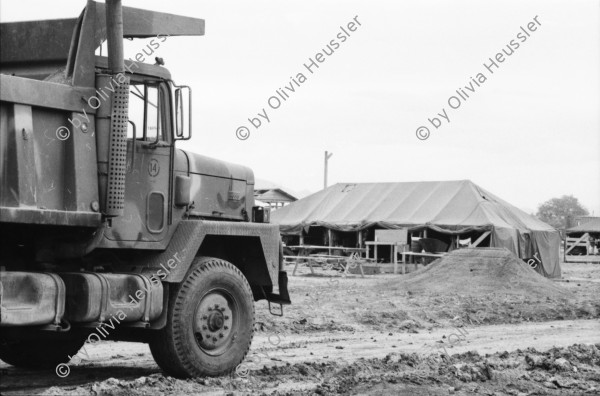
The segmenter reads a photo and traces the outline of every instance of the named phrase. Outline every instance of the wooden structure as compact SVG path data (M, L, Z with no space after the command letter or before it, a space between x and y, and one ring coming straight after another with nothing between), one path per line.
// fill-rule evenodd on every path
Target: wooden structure
M566 237L564 243L564 262L585 262L600 263L600 253L598 248L596 245L598 240L591 237L589 233L586 233L579 237ZM578 247L586 253L584 254L572 254L578 251Z
M408 244L408 233L406 228L402 228L400 229L385 229L375 230L375 240L365 242L366 248L366 257L369 258L369 246L373 246L375 263L377 263L378 259L378 246L384 245L390 247L390 262L394 262L394 274L398 273L398 253L406 251ZM405 266L403 266L403 275L405 272Z
M449 248L427 252L411 252L409 248L409 242L430 236L438 237L439 235L426 228L420 230L410 231L407 227L398 229L372 229L373 241L365 241L363 231L356 232L357 244L361 247L354 247L336 246L337 242L335 236L338 231L325 228L323 241L328 245L304 244L305 239L303 233L299 237L300 244L289 245L285 246L294 251L295 255L285 255L286 262L291 262L295 264L294 273L296 272L299 263L306 263L314 274L313 267L318 264L317 258L322 259L326 258L331 262L336 262L344 263L348 260L348 256L343 254L354 254L361 258L361 273L363 262L371 263L380 268L389 267L384 262L380 263L381 257L381 247L386 247L384 254L390 260L386 262L393 265L393 273L398 274L400 268L402 274L407 274L407 264L414 264L416 270L419 263L414 258L438 258L448 251L461 247L475 248L481 245L486 246L490 242L482 243L484 241L488 241L492 231L485 231L473 234L465 240L461 239L463 235L455 235L445 241L450 243ZM346 268L343 264L341 268L346 272ZM468 246L463 245L468 240Z
M284 255L284 259L286 263L294 263L294 268L292 274L294 276L300 263L306 263L313 275L314 273L313 266L330 266L330 268L338 267L342 269L344 277L348 274L348 270L358 266L362 277L364 277L364 272L361 264L369 260L361 257L365 249L357 248L352 248L328 246L306 245L297 245L293 246L285 246L290 249L297 251L298 255ZM331 250L339 250L350 253L350 256L336 255L331 254ZM319 253L312 253L327 250L329 254Z
M332 250L339 250L345 252L353 253L357 252L362 253L366 250L362 248L358 248L335 246L330 246L308 245L291 245L286 247L294 251L298 250L298 255L308 255L311 251L327 250L329 255L332 255Z
M338 267L342 270L342 274L344 277L348 275L348 270L358 266L362 277L364 278L364 271L362 265L364 260L359 257L358 258L354 257L354 254L350 256L337 256L321 254L315 254L308 256L284 256L285 262L293 262L294 264L292 275L295 276L299 264L305 262L314 276L315 273L312 265L322 267L326 269L330 269Z
M581 262L600 263L600 217L586 217L579 225L566 230L566 236L564 242L564 262Z
M403 252L402 255L402 262L403 266L402 269L402 273L405 274L406 270L406 265L407 263L411 263L415 265L415 271L417 268L418 264L414 260L415 257L431 257L438 258L442 257L447 253L425 253L407 252Z

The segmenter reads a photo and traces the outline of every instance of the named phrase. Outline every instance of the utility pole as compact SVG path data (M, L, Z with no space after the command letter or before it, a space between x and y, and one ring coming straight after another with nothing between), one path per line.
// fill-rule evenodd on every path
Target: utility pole
M324 156L324 189L328 188L327 187L328 169L328 163L329 157L330 159L333 154L334 153L328 153L328 151L325 151Z

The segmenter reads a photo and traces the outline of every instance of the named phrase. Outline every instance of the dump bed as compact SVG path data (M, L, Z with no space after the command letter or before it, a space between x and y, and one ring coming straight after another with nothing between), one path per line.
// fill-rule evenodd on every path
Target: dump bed
M84 111L92 118L94 111L81 100L82 96L92 94L94 90L55 83L5 75L0 75L0 161L0 222L13 223L84 226L97 227L101 221L98 204L98 186L96 156L96 144L94 136L94 122L89 122L84 132L81 126L77 128L68 121L76 113Z
M0 24L0 167L0 223L98 227L101 223L103 213L109 216L117 215L108 211L112 197L118 196L122 200L124 193L111 194L113 186L122 182L125 165L121 148L115 146L108 120L124 120L127 126L126 108L117 102L117 113L111 111L112 99L97 100L96 86L108 72L95 55L95 51L113 30L106 27L105 4L89 1L79 18L42 21L5 23ZM122 38L147 38L157 36L204 35L204 21L194 18L123 7L123 30L117 39L122 45ZM147 68L161 68L136 63L136 73L143 74ZM160 72L161 78L170 79L168 73ZM122 130L114 135L123 138ZM119 65L123 63L121 52Z

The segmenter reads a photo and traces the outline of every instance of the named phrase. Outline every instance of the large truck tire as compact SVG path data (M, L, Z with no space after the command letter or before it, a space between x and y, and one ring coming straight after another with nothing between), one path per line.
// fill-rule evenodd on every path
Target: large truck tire
M244 275L233 264L220 259L209 257L198 257L194 261L184 280L170 291L166 326L151 337L149 344L153 356L158 365L168 374L180 378L223 375L232 372L243 360L248 352L253 337L254 325L254 310L253 295L249 284Z
M85 338L78 337L73 339L61 340L34 340L0 341L0 360L11 365L16 367L32 369L53 368L62 363L68 363L71 357L74 357L85 342Z

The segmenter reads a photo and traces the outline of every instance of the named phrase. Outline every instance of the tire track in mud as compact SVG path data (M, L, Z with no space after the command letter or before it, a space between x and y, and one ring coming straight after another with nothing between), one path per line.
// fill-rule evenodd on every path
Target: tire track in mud
M545 351L553 347L563 347L577 343L592 344L600 343L600 320L575 320L571 321L537 322L522 324L494 325L465 328L461 331L456 328L442 328L416 334L363 331L358 330L352 334L342 333L335 334L327 333L304 335L299 334L281 335L281 342L274 346L269 340L268 336L258 333L247 360L249 369L257 369L265 365L281 365L305 362L318 362L326 360L336 361L340 359L353 362L359 359L383 358L391 352L414 353L425 355L444 351L436 346L445 346L448 354L464 353L470 351L475 351L482 354L525 349L530 347ZM459 342L451 342L453 334L462 336ZM260 356L258 360L252 356Z

